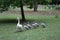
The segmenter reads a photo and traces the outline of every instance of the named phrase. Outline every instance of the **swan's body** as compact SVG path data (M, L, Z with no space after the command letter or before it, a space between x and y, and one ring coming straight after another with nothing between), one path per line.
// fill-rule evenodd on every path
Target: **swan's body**
M18 23L17 26L18 28L22 28L22 25Z
M41 25L44 29L46 26L46 24L45 23L41 23Z
M24 25L24 29L25 27L28 31L29 29L30 28L26 25Z
M17 31L19 29L21 32L23 28L21 24L20 25L20 20L18 16L17 18L18 22L16 28Z
M32 27L29 23L28 21L27 25L31 30L31 26Z
M39 26L39 24L35 22L31 25L35 28Z
M38 28L39 24L37 23L34 23Z

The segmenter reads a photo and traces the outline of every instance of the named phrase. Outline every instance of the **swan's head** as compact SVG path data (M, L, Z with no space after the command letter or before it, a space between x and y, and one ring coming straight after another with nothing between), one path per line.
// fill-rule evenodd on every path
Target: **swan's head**
M16 18L19 19L19 17Z

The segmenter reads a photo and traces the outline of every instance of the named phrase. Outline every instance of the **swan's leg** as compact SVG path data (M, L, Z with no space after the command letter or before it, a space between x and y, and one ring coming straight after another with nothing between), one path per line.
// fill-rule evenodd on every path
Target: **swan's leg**
M18 27L16 25L16 32L18 32Z
M22 26L21 28L20 26L19 31L22 32L23 30Z

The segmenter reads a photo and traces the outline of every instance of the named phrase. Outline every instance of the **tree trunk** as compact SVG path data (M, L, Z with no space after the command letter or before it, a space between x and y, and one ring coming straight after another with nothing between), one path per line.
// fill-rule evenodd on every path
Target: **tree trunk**
M21 5L21 11L22 21L25 21L25 17L24 13L23 6L22 0L20 1Z
M34 11L38 11L37 10L38 5L37 0L33 0L34 6Z

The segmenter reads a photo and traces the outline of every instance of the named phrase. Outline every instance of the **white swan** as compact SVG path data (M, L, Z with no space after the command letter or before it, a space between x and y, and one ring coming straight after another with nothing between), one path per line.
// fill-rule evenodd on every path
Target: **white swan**
M20 20L18 16L17 18L18 22L16 27L16 31L18 31L19 28L19 31L22 31L23 29L22 25L20 24Z

